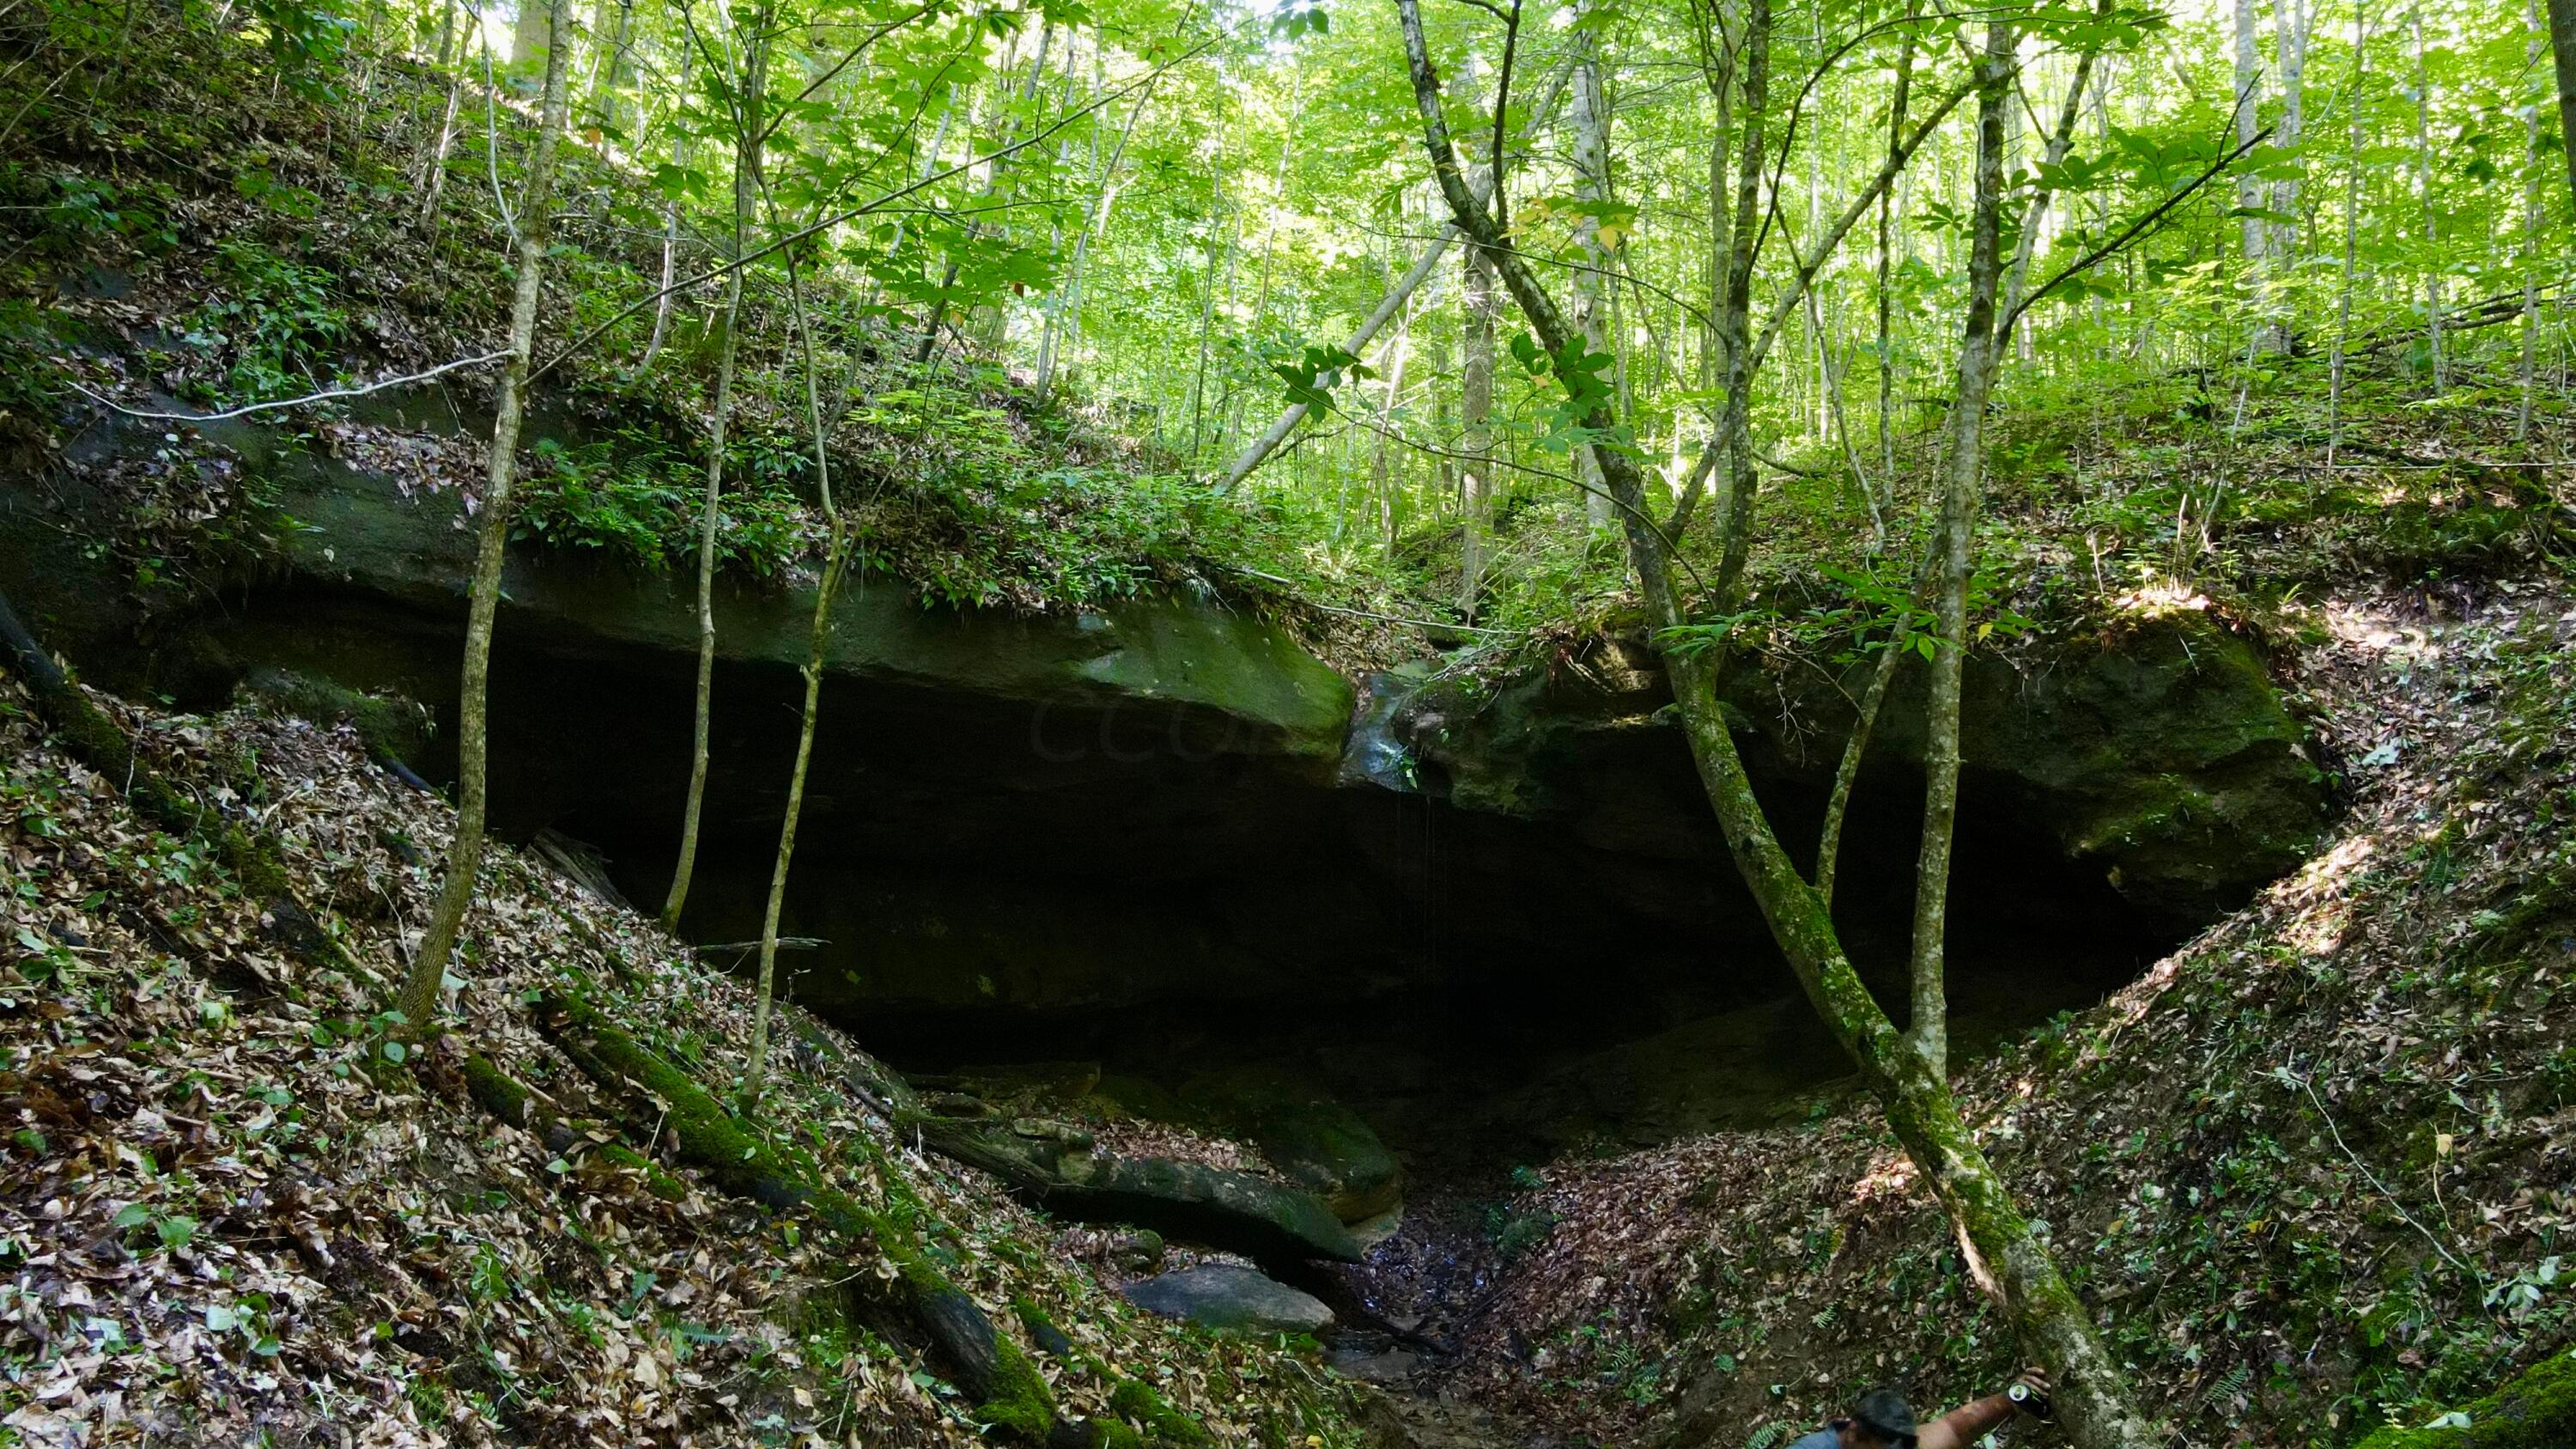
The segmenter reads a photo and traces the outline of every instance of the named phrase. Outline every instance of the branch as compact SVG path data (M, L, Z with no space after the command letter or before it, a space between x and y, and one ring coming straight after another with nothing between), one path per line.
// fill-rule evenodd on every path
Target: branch
M511 353L505 350L449 362L417 373L391 378L361 387L329 389L295 398L250 404L220 412L201 414L149 411L126 407L73 381L70 387L101 405L123 415L145 420L201 423L227 420L265 411L291 408L327 401L361 396L427 380L465 368L506 361Z
M2273 128L2267 126L2211 164L2200 175L2132 223L2117 236L2066 267L2021 300L2006 317L1998 334L2006 337L2026 310L2066 281L2118 253L2149 228L2273 134Z
M788 120L793 107L807 100L828 85L877 41L927 15L937 8L935 4L924 4L908 14L874 29L828 70L814 77L795 98L779 109L777 117L762 128L756 144L765 147L766 143Z
M1748 388L1823 266L1864 213L1883 195L1933 132L1974 89L1965 84L1951 91L1889 156L1869 185L1858 193L1832 228L1819 238L1812 254L1802 257L1792 282L1777 300L1761 334L1749 344L1741 375ZM1685 529L1715 467L1732 440L1721 433L1705 445L1668 526L1677 535Z
M1506 38L1498 75L1492 130L1489 190L1495 229L1498 234L1509 234L1509 210L1505 180L1504 141L1510 86L1516 54L1521 0L1514 0L1506 22Z
M1450 630L1503 637L1519 637L1529 631L1497 629L1448 621L1398 616L1342 606L1326 604L1307 598L1297 598L1293 607L1314 609L1335 614L1431 629ZM1295 590L1301 587L1294 580L1243 566L1220 564L1232 572Z
M1591 486L1578 477L1528 465L1499 455L1483 456L1457 452L1404 436L1400 432L1336 404L1331 410L1347 418L1352 425L1365 428L1402 445L1429 455L1508 468L1567 484L1582 493L1601 498L1623 511L1661 540L1673 562L1680 565L1704 591L1708 591L1708 583L1681 552L1676 537L1656 523L1649 513L1624 501L1611 492Z
M783 236L728 263L654 291L576 338L529 373L532 382L606 334L609 330L657 302L664 295L693 287L745 266L828 229L886 208L889 204L968 171L1034 146L1093 112L1158 79L1164 73L1198 57L1216 45L1219 37L1212 37L1126 85L1102 95L1025 138L883 194L873 200L832 215Z

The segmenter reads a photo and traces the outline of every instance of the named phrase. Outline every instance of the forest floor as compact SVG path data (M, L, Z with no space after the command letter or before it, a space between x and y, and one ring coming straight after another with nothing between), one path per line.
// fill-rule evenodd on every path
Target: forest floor
M381 1013L383 986L427 915L455 813L371 764L351 731L245 711L211 718L169 716L98 698L139 742L145 767L278 841L291 883L360 970L340 976L308 967L203 836L166 832L46 736L14 678L0 690L0 1262L0 1445L239 1443L256 1427L299 1445L334 1427L358 1444L957 1445L980 1442L976 1409L920 1350L843 1302L842 1285L898 1263L782 1217L679 1165L659 1127L646 1135L669 1170L619 1155L608 1131L562 1139L494 1117L467 1070L475 1054L576 1120L617 1118L569 1062L540 998L578 992L659 1055L719 1093L742 1069L752 992L624 907L509 848L486 863L445 1036L408 1052ZM1100 1236L1051 1226L979 1175L918 1155L834 1063L867 1059L821 1025L793 1014L764 1108L771 1131L853 1201L899 1225L895 1246L940 1268L1036 1363L1064 1412L1114 1419L1111 1372L1146 1383L1224 1442L1342 1448L1360 1441L1351 1393L1298 1353L1179 1328L1133 1311L1085 1258Z
M2328 752L2347 763L2350 810L2308 866L2192 941L2098 1009L2054 1021L1994 1060L1963 1065L1958 1086L1978 1134L2104 1324L2146 1405L2196 1443L2344 1443L2382 1420L2413 1423L2567 1344L2576 1321L2562 1262L2576 1219L2576 632L2576 601L2558 584L2503 582L2388 591L2294 607L2312 643L2282 661ZM1926 1412L1996 1388L2012 1371L2010 1338L1961 1265L1943 1218L1865 1099L1842 1098L1797 1128L1717 1134L1611 1160L1557 1162L1488 1212L1521 1238L1466 1331L1463 1360L1435 1379L1447 1393L1522 1416L1564 1438L1617 1444L1774 1445L1823 1420L1862 1388L1895 1382Z

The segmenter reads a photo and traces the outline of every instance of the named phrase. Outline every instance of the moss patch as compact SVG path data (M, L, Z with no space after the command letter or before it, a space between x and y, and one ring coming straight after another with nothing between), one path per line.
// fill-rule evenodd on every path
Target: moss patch
M2384 1426L2362 1441L2360 1449L2535 1449L2567 1442L2576 1432L2576 1353L2562 1350L2541 1361L2486 1397L2439 1416L2419 1427Z

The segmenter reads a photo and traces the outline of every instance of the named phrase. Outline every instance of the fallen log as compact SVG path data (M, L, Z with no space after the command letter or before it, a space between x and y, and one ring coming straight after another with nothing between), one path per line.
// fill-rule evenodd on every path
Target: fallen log
M718 1187L781 1213L800 1212L845 1250L878 1258L893 1271L855 1271L849 1281L875 1311L892 1316L924 1337L990 1432L1045 1449L1119 1449L1139 1442L1138 1428L1099 1420L1069 1419L1058 1412L1042 1375L1018 1344L997 1331L985 1312L914 1246L919 1208L906 1202L875 1212L827 1183L800 1151L771 1142L745 1125L693 1080L657 1056L575 994L554 991L539 1002L539 1026L568 1058L613 1097L644 1095L681 1161L698 1168ZM1146 1386L1122 1379L1112 1385L1112 1402L1142 1428L1148 1441L1190 1447L1208 1443L1205 1431Z
M49 731L72 756L121 791L131 805L173 835L206 840L247 896L261 904L273 939L301 963L378 989L384 985L375 973L346 952L299 899L274 840L221 813L199 797L176 787L144 760L127 734L72 681L17 617L5 595L0 595L0 660L26 684Z

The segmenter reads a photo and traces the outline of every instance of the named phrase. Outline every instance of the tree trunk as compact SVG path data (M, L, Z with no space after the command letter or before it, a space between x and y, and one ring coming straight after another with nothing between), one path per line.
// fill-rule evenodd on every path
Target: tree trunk
M2257 213L2263 206L2265 186L2250 174L2238 178L2237 193L2242 251L2256 321L2251 346L2259 352L2273 348L2269 316L2267 253L2268 226ZM2234 0L2234 130L2238 147L2250 146L2260 131L2259 113L2263 97L2261 64L2258 45L2256 0Z
M1577 200L1599 206L1609 201L1608 148L1609 114L1598 50L1599 32L1583 22L1595 9L1595 0L1577 0L1575 50L1569 120L1573 131L1572 156ZM1611 348L1608 326L1609 273L1617 258L1602 240L1602 219L1586 215L1578 224L1580 268L1572 272L1573 319L1587 354L1606 354ZM1582 501L1587 523L1595 535L1610 531L1617 519L1602 478L1596 447L1587 443L1577 448L1577 473L1585 488Z
M1124 154L1137 124L1152 99L1155 84L1150 80L1133 103L1102 175L1093 212L1077 236L1064 287L1059 291L1042 340L1036 387L1042 397L1051 387L1056 363L1055 340L1059 333L1069 341L1079 335L1079 307L1086 262L1095 237L1105 234L1119 188L1118 177Z
M1771 0L1748 0L1741 57L1741 132L1736 212L1731 227L1733 251L1729 264L1727 294L1718 324L1725 363L1725 402L1718 443L1724 452L1712 462L1724 469L1729 482L1721 493L1717 525L1720 547L1715 607L1730 613L1746 555L1756 482L1750 435L1750 389L1755 368L1749 335L1752 275L1760 240L1759 227L1767 145L1766 129L1770 64Z
M742 1095L746 1112L757 1106L762 1086L774 994L774 971L779 939L779 926L819 715L821 688L830 639L830 615L848 556L846 527L830 487L826 430L801 274L791 251L788 263L791 303L802 358L808 416L813 435L814 465L820 503L828 522L828 543L809 634L809 656L803 671L805 685L798 741L765 910L759 955L754 1029Z
M1422 254L1345 343L1343 350L1357 355L1432 272L1448 245L1462 235L1455 225L1442 228ZM1309 412L1306 403L1289 404L1265 433L1244 448L1215 487L1220 493L1231 490L1272 454ZM1552 114L1564 87L1560 83L1531 111L1521 138L1525 141L1539 133ZM1251 321L1257 326L1267 304L1269 250L1266 241L1263 280ZM1490 198L1490 179L1482 175L1485 168L1480 162L1477 182L1470 190L1481 208Z
M2540 161L2542 138L2537 97L2525 116L2523 277L2519 374L2520 391L2515 436L2517 443L2529 443L2535 392L2539 280L2539 240L2541 221ZM2545 36L2540 0L2529 0L2527 22L2526 64L2537 74Z
M1734 96L1737 60L1723 21L1728 7L1712 4L1704 14L1694 5L1695 37L1700 53L1702 79L1713 101L1707 156L1709 236L1707 322L1701 374L1703 389L1713 388L1725 377L1727 340L1719 319L1725 314L1733 250L1729 201L1732 196L1730 161L1734 148Z
M2447 389L2447 361L2445 356L2443 275L2440 255L2436 171L2429 124L2429 79L2426 67L2423 19L2420 3L2410 14L2414 54L2414 98L2416 106L2416 138L2426 275L2424 284L2427 315L2427 333L2433 390L2438 395Z
M606 45L598 61L597 75L593 90L591 108L603 132L614 133L617 125L619 93L624 84L632 29L634 0L616 0L615 16ZM607 0L603 0L602 9L607 9Z
M512 508L516 462L550 229L557 155L568 118L566 73L570 44L569 0L551 0L541 123L519 212L509 357L500 386L485 490L481 500L474 576L470 586L468 627L461 673L459 721L459 811L440 894L396 1003L411 1034L424 1034L435 1013L447 966L473 893L483 847L487 800L486 713L488 666Z
M739 264L748 251L754 199L760 187L762 112L769 66L766 8L750 13L752 33L735 118L734 207L724 302L719 317L719 352L699 534L697 597L699 644L693 712L692 766L684 804L683 828L673 878L659 917L666 929L677 931L692 881L711 749L711 703L716 641L713 601L727 429L736 377L739 342L738 322L746 268Z
M961 272L960 260L951 256L931 305L912 357L916 366L927 366L936 352L951 293ZM1042 22L1039 40L1021 99L1023 103L1033 101L1040 89L1054 31L1052 20ZM978 198L978 206L990 204L1002 195L1007 157L998 155L992 160L985 188ZM1005 151L1017 125L1009 113L1010 98L1006 89L999 104L1004 118ZM964 231L964 244L971 248L984 232L980 222L970 221Z
M1462 619L1472 627L1478 617L1490 544L1493 485L1493 442L1491 420L1495 361L1496 279L1493 261L1481 248L1470 242L1462 245L1460 417L1462 544L1458 604ZM1471 194L1488 196L1493 184L1489 163L1470 170ZM1446 209L1435 185L1433 216ZM1491 124L1502 127L1507 118L1496 113ZM1474 84L1474 60L1470 57L1468 79Z
M2297 152L2304 139L2304 68L2315 15L2314 0L2276 0L2275 30L2283 108L2273 141L2283 150ZM2270 251L2275 258L2294 260L2302 250L2299 222L2284 220L2273 222ZM2273 182L2270 209L2289 219L2299 215L2300 183L2295 175Z
M456 131L456 123L460 108L463 74L461 69L450 76L442 119L428 164L422 202L417 215L418 224L426 226L437 218L446 181L447 161Z
M680 232L680 206L676 197L666 201L659 284L654 321L648 344L638 364L638 376L649 370L663 346L676 303L675 281ZM676 126L673 159L675 168L685 169L689 160L690 136L685 127ZM683 43L678 92L687 94L695 57L695 47Z
M2326 466L2333 467L2340 444L2341 421L2340 404L2347 364L2357 255L2358 209L2363 143L2363 92L2366 73L2367 18L2364 0L2353 0L2353 76L2350 85L2350 128L2344 208L2344 233L2336 337L2330 361Z
M1466 623L1475 623L1483 585L1493 495L1491 410L1495 355L1496 278L1493 262L1481 248L1471 244L1464 249L1460 451L1468 456L1463 460L1464 530L1459 606Z
M1840 844L1849 801L1879 716L1901 660L1910 647L1909 638L1915 621L1914 598L1911 594L1899 609L1855 713L1855 719L1830 791L1818 847L1814 879L1819 904L1830 919L1838 868ZM1932 551L1928 549L1924 562L1927 572L1942 541L1936 534Z
M1812 1003L1853 1059L1927 1185L1997 1273L2005 1315L2021 1341L2053 1375L2057 1408L2078 1449L2148 1444L2153 1432L2130 1404L2123 1376L2096 1339L2081 1304L1977 1145L1946 1086L1896 1031L1854 972L1814 891L1799 877L1759 805L1715 697L1714 659L1671 653L1664 661L1695 764L1739 869ZM1492 248L1500 239L1472 197L1449 137L1417 0L1397 0L1431 166L1458 225L1476 243ZM1645 515L1641 473L1625 452L1604 449L1604 471L1622 507L1624 532L1650 622L1661 632L1684 622L1662 535ZM1526 262L1507 250L1496 255L1497 270L1543 346L1555 352L1574 335ZM1597 405L1584 423L1607 430L1617 420Z
M2028 284L2028 274L2039 240L2039 231L2053 201L2053 189L2041 182L2026 209L2018 229L2018 241L2002 291L2002 315L2008 319L2017 316ZM2063 163L2070 150L2098 53L2089 48L2082 52L2056 126L2045 143L2044 164L2052 168ZM2009 332L1997 341L1998 352L2011 340ZM2108 0L2100 8L2108 10Z
M1399 319L1379 408L1376 447L1371 466L1371 495L1379 514L1379 540L1391 553L1399 520L1394 483L1390 468L1390 443L1408 359L1412 310L1408 304Z
M1191 440L1188 466L1195 473L1204 444L1205 391L1216 298L1217 274L1221 248L1220 239L1224 232L1220 218L1212 218L1207 244L1207 256L1202 281L1202 307L1196 343L1191 398ZM1048 324L1051 332L1053 321L1051 317Z
M1891 327L1892 219L1893 187L1881 191L1878 208L1876 303L1876 359L1878 375L1878 439L1887 493L1882 505L1893 507L1896 482L1896 462L1892 415L1894 368ZM1910 30L1902 37L1889 118L1887 155L1891 162L1899 158L1911 85L1914 45Z
M1911 996L1910 1040L1935 1078L1946 1077L1947 1048L1945 974L1946 915L1960 764L1961 687L1967 639L1966 607L1982 471L1984 419L2000 348L1996 330L1997 297L2002 266L2000 207L2015 35L2009 23L1993 20L1980 73L1981 96L1965 327L1960 349L1941 510L1936 642L1928 688L1925 804L1917 877L1910 972ZM2072 95L2080 100L2084 77L2081 69Z
M2549 30L2553 53L2558 105L2561 122L2562 151L2569 173L2571 193L2576 193L2576 0L2548 0Z
M535 66L550 66L550 53L555 44L552 17L553 6L546 0L519 0L514 26L511 65L516 71L532 71ZM569 37L568 24L565 33Z

